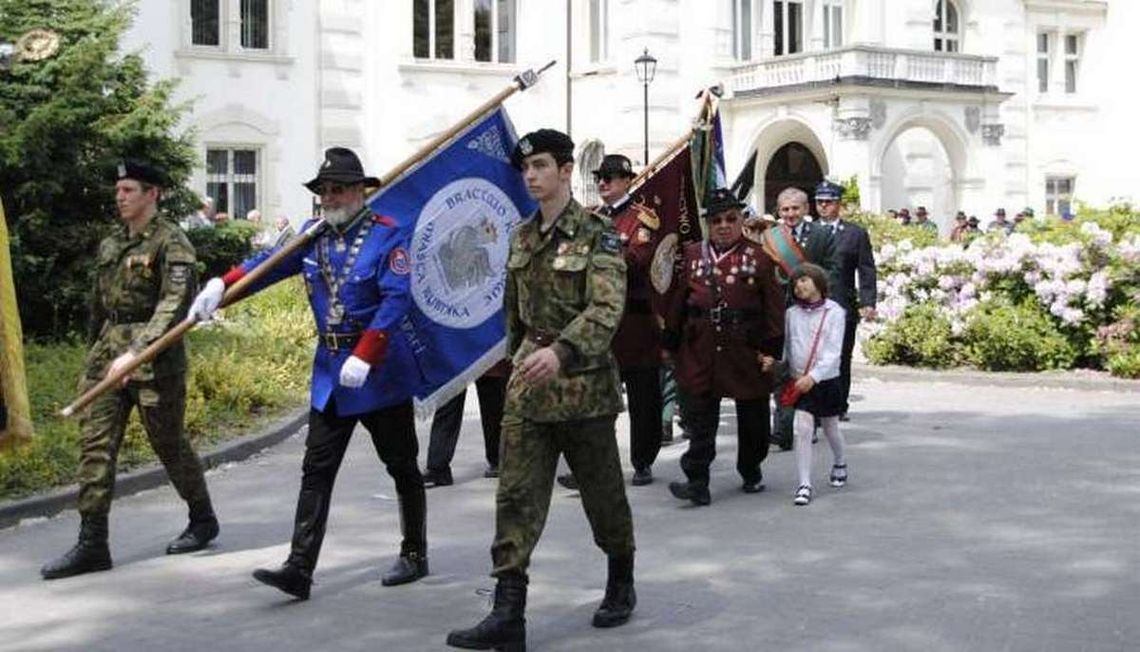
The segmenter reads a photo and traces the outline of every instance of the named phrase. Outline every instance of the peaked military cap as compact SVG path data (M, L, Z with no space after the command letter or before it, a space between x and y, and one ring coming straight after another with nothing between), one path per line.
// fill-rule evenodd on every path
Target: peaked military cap
M118 164L116 172L116 180L131 179L148 184L161 187L166 185L165 175L157 168L141 161L125 160Z
M732 191L726 188L715 188L707 196L705 202L705 210L704 217L708 218L721 212L734 208L739 209L747 205L744 202L738 199Z
M521 171L523 159L533 155L548 152L552 154L556 160L569 158L573 157L574 144L570 137L564 133L553 129L541 129L529 133L518 140L511 156L512 165Z
M321 183L325 181L344 184L356 184L361 183L378 188L381 184L378 178L364 175L363 167L359 158L352 150L342 147L334 147L326 150L323 161L315 178L302 184L315 194L320 194Z
M831 200L836 201L840 200L842 196L843 188L837 184L825 179L816 186L813 197L817 200Z
M623 155L617 154L610 154L604 156L603 160L600 166L592 172L595 179L605 176L619 176L632 179L635 175L632 168L632 164L629 158Z
M1004 208L997 208L994 214L997 215L1005 216L1006 212Z

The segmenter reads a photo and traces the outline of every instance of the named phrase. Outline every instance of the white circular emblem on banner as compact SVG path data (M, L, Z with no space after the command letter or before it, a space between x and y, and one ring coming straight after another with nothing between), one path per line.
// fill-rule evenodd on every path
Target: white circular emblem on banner
M421 210L412 243L413 255L412 294L419 310L435 322L450 328L470 328L478 326L502 308L506 281L506 262L509 252L509 234L520 221L518 210L508 196L496 186L483 178L469 177L451 182L436 192Z

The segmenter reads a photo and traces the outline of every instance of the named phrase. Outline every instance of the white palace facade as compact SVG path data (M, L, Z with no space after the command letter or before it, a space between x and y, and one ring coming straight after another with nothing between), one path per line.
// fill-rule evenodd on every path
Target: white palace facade
M312 211L312 199L299 183L311 177L325 147L342 145L357 149L369 171L379 176L510 82L517 72L556 60L539 85L506 101L518 132L547 126L569 131L577 144L583 173L604 149L642 162L646 115L650 159L689 129L699 89L719 84L729 177L756 153L752 202L771 212L775 193L789 185L808 187L822 178L858 180L863 208L874 211L924 204L943 226L959 208L986 221L994 209L1032 207L1040 214L1065 212L1077 200L1093 205L1140 198L1139 133L1134 112L1140 107L1140 54L1131 39L1140 29L1140 0L140 0L137 19L122 48L141 52L155 77L180 78L180 99L194 101L186 124L195 130L202 165L192 180L195 191L216 197L224 210L239 216L252 207L300 221ZM646 86L638 79L633 60L647 51L657 60L654 79Z

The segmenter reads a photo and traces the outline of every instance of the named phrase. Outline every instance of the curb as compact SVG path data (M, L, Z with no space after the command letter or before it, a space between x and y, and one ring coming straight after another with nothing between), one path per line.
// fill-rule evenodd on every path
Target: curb
M286 416L271 423L261 430L224 443L200 456L204 471L229 462L241 461L288 438L305 425L309 410L307 406L292 411ZM0 529L10 527L27 518L48 517L75 506L78 496L78 487L71 487L46 494L0 503ZM114 489L116 498L133 494L163 485L168 481L166 470L160 463L155 463L116 477Z
M932 370L890 365L880 366L856 363L853 367L853 376L860 379L873 378L888 381L911 381L938 382L976 386L992 386L1038 388L1055 388L1092 391L1107 391L1131 393L1140 393L1140 380L1116 378L1104 372L1088 371L1018 372L986 372L974 370Z

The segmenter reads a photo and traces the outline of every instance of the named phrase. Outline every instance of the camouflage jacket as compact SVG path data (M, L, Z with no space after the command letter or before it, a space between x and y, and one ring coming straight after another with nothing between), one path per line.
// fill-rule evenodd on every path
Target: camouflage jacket
M86 358L85 373L89 379L102 378L112 360L128 350L138 353L184 318L196 290L195 252L187 237L176 224L157 214L141 233L130 236L125 225L101 242L97 256L89 335L92 346ZM180 342L163 351L154 361L143 365L132 375L133 379L145 381L186 371L186 354L184 344Z
M509 415L540 422L556 422L615 414L622 410L618 372L609 346L622 316L626 290L626 267L619 238L608 219L592 213L572 199L547 233L540 232L540 214L516 229L511 238L505 299L508 351L516 365L508 383L505 411ZM558 377L538 386L528 385L517 370L520 362L536 349L552 345L562 362Z

